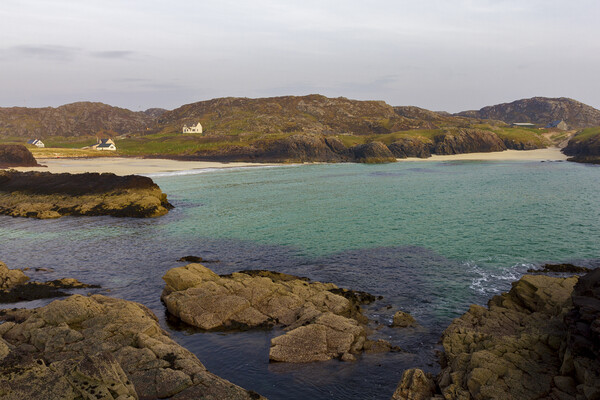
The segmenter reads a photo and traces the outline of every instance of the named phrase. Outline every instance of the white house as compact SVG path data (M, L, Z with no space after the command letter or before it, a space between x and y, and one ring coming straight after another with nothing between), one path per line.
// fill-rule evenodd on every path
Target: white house
M112 151L116 151L116 147L114 141L111 139L100 139L96 145L92 146L93 149L101 151L106 150Z
M37 139L33 139L26 142L29 144L34 145L40 148L44 148L45 146L43 142L41 140Z
M194 126L195 125L193 125L189 127L186 125L183 126L183 133L202 133L203 131L202 125L199 121L198 124Z

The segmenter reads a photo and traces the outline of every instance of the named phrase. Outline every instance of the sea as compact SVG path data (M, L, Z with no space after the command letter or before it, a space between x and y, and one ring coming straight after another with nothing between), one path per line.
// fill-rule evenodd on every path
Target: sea
M98 217L65 217L49 221L0 216L0 260L15 268L27 268L32 279L47 280L68 277L103 287L74 292L92 292L139 302L151 308L172 338L195 354L211 372L272 399L390 399L404 370L415 366L433 373L438 372L439 337L451 321L466 312L472 303L485 305L490 298L508 290L516 279L546 263L571 263L594 268L600 266L600 167L558 161L422 161L375 165L353 164L288 165L175 172L150 175L176 207L165 216L153 219ZM268 363L270 339L282 333L281 329L204 333L176 323L169 318L160 299L165 271L186 264L176 260L189 255L202 257L213 271L223 274L246 269L267 269L297 275L384 297L365 307L374 339L386 339L403 351L380 354L363 354L354 362L331 361L302 364ZM413 328L390 328L393 313L399 310L411 313L420 325ZM49 303L47 299L0 307L36 307Z

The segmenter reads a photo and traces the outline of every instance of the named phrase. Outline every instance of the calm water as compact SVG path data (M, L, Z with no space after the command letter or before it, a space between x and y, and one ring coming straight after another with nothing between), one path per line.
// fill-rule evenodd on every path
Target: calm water
M340 399L389 399L404 369L415 366L436 372L437 339L450 320L466 311L470 303L484 304L493 295L510 288L510 283L531 267L547 262L571 262L594 267L600 266L600 168L563 162L413 162L382 165L351 164L287 166L158 175L152 176L177 207L166 216L151 220L117 219L108 217L70 218L43 221L0 217L0 259L12 267L51 267L54 271L30 273L36 280L69 277L103 286L98 292L140 302L152 308L174 339L195 353L212 372L273 399L335 398ZM239 333L196 333L168 324L159 296L163 286L161 276L171 267L184 265L174 260L189 254L220 261L206 265L221 274L243 269L262 268L300 275L385 296L366 310L376 329L374 338L385 338L406 351L383 355L364 355L355 363L334 361L302 365L268 364L269 341L278 331L259 331ZM412 313L421 325L418 329L392 329L385 326L398 308ZM18 306L39 306L41 301Z

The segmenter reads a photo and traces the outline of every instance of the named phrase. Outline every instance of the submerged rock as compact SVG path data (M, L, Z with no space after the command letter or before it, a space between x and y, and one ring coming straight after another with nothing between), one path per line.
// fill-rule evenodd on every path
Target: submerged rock
M72 278L66 278L45 282L28 281L30 278L25 275L21 270L15 269L8 269L5 263L0 262L0 303L13 303L23 301L29 301L39 299L68 296L68 293L61 291L65 289L86 288L98 288L101 286L81 283L77 280Z
M89 297L75 295L63 300L57 300L42 308L26 310L2 311L0 330L0 399L156 399L160 398L187 399L203 398L208 399L251 399L260 397L210 373L194 355L174 342L160 327L155 316L146 307L133 302L96 295Z
M199 264L190 264L184 267L173 268L163 277L166 285L161 297L169 312L186 323L204 330L249 329L247 328L281 326L286 328L287 333L272 340L270 354L271 361L296 362L322 361L333 358L354 359L353 355L361 352L367 343L366 318L361 314L360 305L372 301L374 297L365 293L342 290L331 283L310 282L305 278L264 270L240 272L222 276Z
M394 314L393 318L392 327L409 327L416 326L417 324L414 318L408 313L402 311L398 311Z
M135 175L123 176L108 173L56 174L45 172L19 172L11 170L9 171L0 171L0 214L44 219L49 218L56 218L66 215L84 215L88 216L107 215L119 217L157 217L165 214L173 207L167 200L166 196L150 178Z
M600 270L595 270L578 281L578 277L556 278L540 275L527 275L514 283L510 292L491 298L487 308L474 305L462 316L453 321L441 337L444 350L442 360L442 371L436 379L437 395L421 388L431 388L431 380L411 378L417 370L406 371L393 399L435 398L454 399L596 399L600 398L600 293Z

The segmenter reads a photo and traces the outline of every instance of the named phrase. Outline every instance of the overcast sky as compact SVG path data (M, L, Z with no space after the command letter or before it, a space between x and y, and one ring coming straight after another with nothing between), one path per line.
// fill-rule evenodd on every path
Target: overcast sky
M434 110L461 111L533 96L571 97L600 109L600 0L317 0L259 0L247 1L217 0L0 0L0 106L55 106L82 100L98 101L135 110L157 107L172 109L191 102L226 96L260 97L317 93L334 97L383 100L392 105L414 105Z

